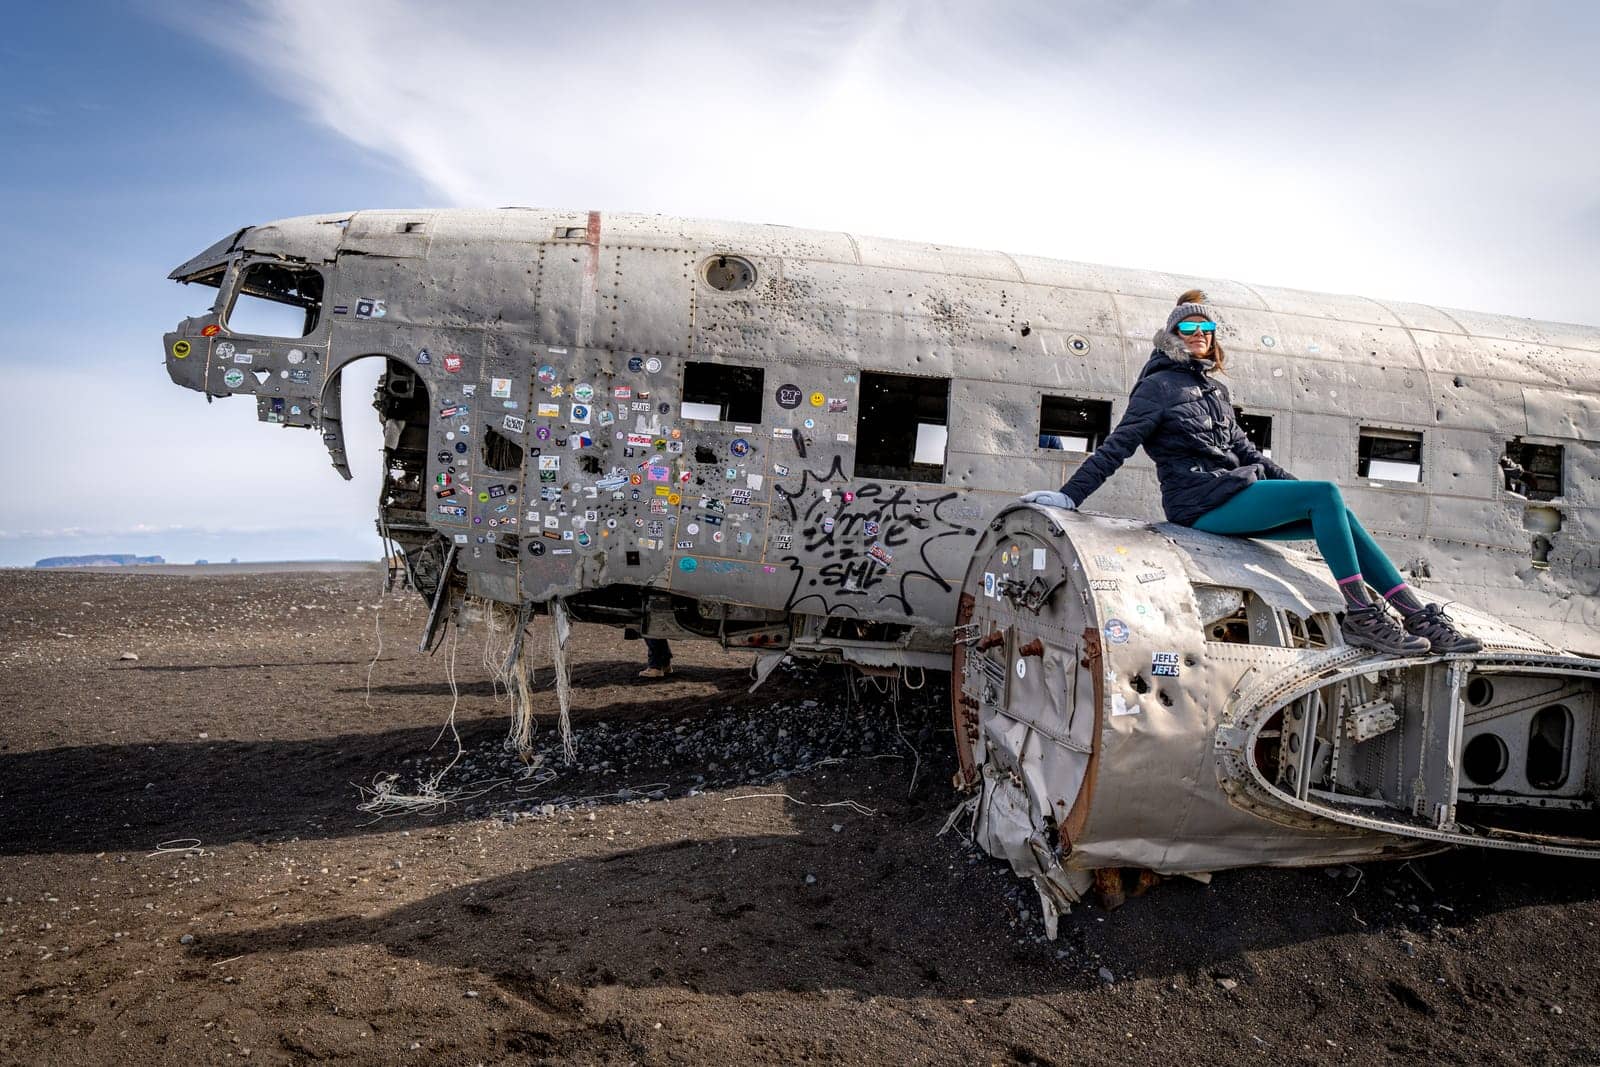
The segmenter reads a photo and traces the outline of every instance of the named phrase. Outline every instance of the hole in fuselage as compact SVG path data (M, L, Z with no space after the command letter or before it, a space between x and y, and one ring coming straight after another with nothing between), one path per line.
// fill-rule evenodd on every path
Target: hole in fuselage
M1547 790L1559 788L1566 782L1569 761L1572 717L1570 710L1563 705L1553 705L1541 709L1533 718L1530 725L1526 772L1529 784L1535 788Z
M1462 768L1465 775L1476 785L1487 786L1499 781L1509 767L1509 752L1503 740L1494 733L1482 733L1471 739L1464 748L1462 759Z
M1466 691L1466 699L1468 704L1474 707L1484 707L1492 701L1494 693L1494 688L1491 682L1485 678L1479 677L1471 680L1468 684Z

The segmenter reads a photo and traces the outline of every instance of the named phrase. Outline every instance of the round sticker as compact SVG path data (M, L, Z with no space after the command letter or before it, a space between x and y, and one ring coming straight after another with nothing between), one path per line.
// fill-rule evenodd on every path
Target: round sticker
M211 323L202 329L202 335L206 337L212 337L220 333L220 326Z
M691 557L685 557L678 562L679 569L685 572L693 572L697 567L697 561Z
M305 358L304 351L297 349L291 349L287 354L287 361L292 365L297 365L303 362Z
M853 503L855 499L855 494L851 491L845 491L841 494L844 502L847 503Z
M226 361L232 358L236 352L236 348L234 344L230 342L223 342L215 346L214 351L220 360Z
M713 542L720 543L723 541L723 532L719 530L712 533L712 538Z
M810 395L809 401L812 407L822 407L826 400L825 394L819 392L815 392Z
M191 344L188 340L180 339L174 343L172 350L174 357L178 359L185 359L191 354Z
M481 502L487 502L490 498L487 491L480 491L477 495L478 500Z
M455 435L453 431L447 431L444 438L448 441L455 441ZM464 448L458 449L458 451L464 450Z
M653 374L660 371L663 366L659 358L652 357L647 359L644 365L646 371Z
M776 394L777 403L782 409L795 409L802 401L804 395L798 386L791 384L785 384L778 387Z
M1112 618L1107 621L1104 627L1104 632L1108 640L1114 643L1126 643L1130 635L1130 628L1120 619Z
M642 475L636 473L630 476L630 483L635 486L641 485L643 480Z
M743 438L735 438L730 445L730 450L733 455L742 457L748 455L750 451L750 446L748 441Z
M1025 659L1019 658L1016 663L1015 670L1016 674L1019 679L1025 679L1027 671Z
M468 446L463 442L459 442L455 444L454 449L458 454L465 454L468 450Z
M667 500L669 505L676 506L681 502L681 495L677 493L672 493L668 495Z
M535 434L536 438L542 441L550 439L551 431L548 426L541 426L536 429Z
M224 375L224 383L231 388L236 388L242 385L244 380L243 372L234 368L230 368Z
M537 380L542 384L548 385L554 383L556 379L556 372L554 367L550 365L543 365L538 368L537 375Z
M695 535L699 533L700 527L698 523L690 523L684 528L689 535Z
M633 372L639 372L643 367L643 360L639 357L631 357L627 363L628 369Z
M528 550L531 555L538 556L542 556L545 551L545 547L541 540L530 541Z
M1083 355L1087 353L1090 348L1090 344L1087 338L1077 334L1067 336L1067 344L1069 348L1074 354Z
M805 419L803 424L806 429L813 429L815 426L815 420L811 418Z
M580 401L587 402L592 400L594 393L592 385L588 383L582 383L573 388L573 396Z
M592 539L586 531L579 531L576 536L577 543L582 547L586 547L591 543Z

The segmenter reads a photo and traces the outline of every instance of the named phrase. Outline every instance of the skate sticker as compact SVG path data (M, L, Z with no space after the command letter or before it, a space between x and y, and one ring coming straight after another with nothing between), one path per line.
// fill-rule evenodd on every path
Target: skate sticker
M1152 675L1174 677L1178 677L1180 672L1179 663L1179 655L1175 652L1158 652L1153 654L1151 667Z
M1112 618L1107 621L1104 626L1104 634L1110 642L1119 644L1126 643L1129 638L1131 631L1127 624L1120 619Z

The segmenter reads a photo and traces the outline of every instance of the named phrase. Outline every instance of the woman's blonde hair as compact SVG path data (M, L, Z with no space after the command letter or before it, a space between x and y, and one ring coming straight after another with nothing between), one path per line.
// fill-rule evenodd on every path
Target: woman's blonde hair
M1216 333L1212 333L1211 352L1217 373L1226 373L1225 368L1226 358L1224 350ZM1206 304L1208 295L1201 289L1190 289L1180 294L1176 301L1175 306L1187 304Z

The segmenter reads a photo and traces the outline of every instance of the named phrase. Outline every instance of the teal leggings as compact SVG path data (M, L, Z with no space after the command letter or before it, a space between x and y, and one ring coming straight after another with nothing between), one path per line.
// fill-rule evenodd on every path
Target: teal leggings
M1336 484L1325 481L1263 480L1252 484L1193 523L1194 528L1213 533L1276 540L1315 540L1335 579L1343 584L1358 575L1387 597L1406 581L1345 504Z

